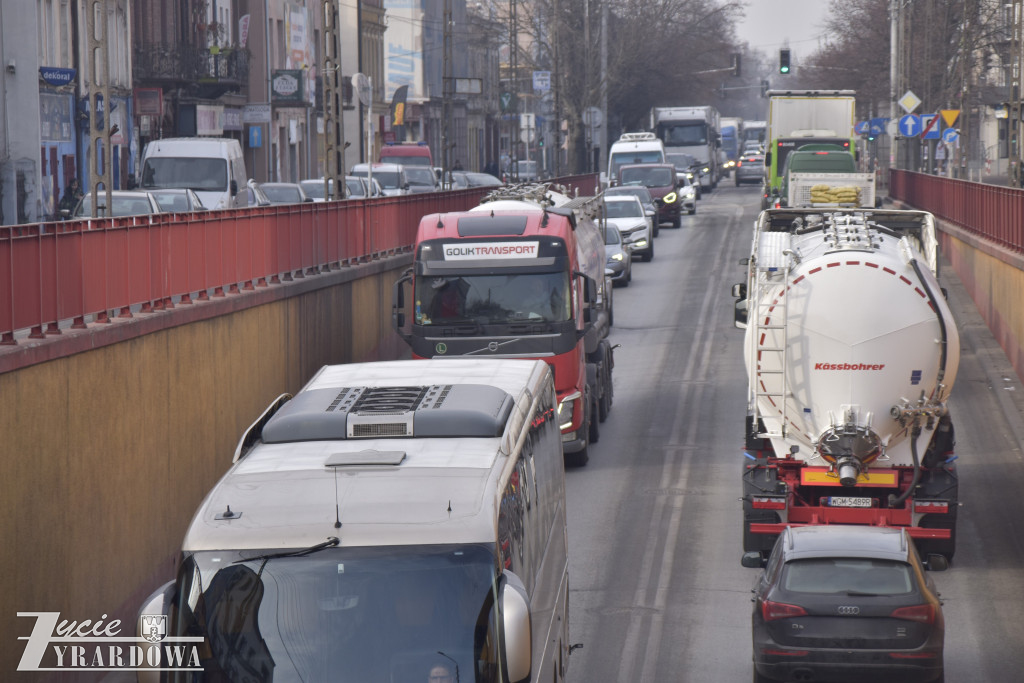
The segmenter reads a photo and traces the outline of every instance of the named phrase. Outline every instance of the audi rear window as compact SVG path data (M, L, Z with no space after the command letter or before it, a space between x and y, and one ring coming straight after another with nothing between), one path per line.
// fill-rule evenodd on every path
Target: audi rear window
M781 582L784 590L802 593L836 595L899 595L911 592L914 586L913 574L910 566L903 562L865 558L815 558L790 561L786 564Z

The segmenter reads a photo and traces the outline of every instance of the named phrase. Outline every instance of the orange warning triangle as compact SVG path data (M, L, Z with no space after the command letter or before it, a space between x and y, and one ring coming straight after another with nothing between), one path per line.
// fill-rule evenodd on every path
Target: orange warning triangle
M957 119L960 114L960 110L940 110L941 116L947 127L951 127Z

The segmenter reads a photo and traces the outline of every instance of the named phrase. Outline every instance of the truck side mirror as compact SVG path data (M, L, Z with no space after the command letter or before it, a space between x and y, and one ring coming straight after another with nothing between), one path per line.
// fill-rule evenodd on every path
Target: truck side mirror
M505 580L501 589L501 610L504 656L502 660L503 666L506 670L503 679L514 683L529 680L531 673L531 662L532 658L530 612L526 590L521 580L512 572L504 572L503 576Z
M230 182L230 192L232 196L237 195L238 191L238 185L236 180L232 179Z
M748 302L746 298L741 298L736 301L734 305L734 326L738 329L746 329L748 321Z
M392 312L392 322L393 328L406 343L411 343L411 334L404 331L406 321L405 318L405 305L404 288L405 284L412 282L413 276L413 271L409 268L400 279L396 281L393 287Z

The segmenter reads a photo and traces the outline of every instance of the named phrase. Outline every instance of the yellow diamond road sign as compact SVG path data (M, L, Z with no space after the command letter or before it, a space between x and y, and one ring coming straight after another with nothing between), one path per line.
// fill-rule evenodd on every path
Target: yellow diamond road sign
M912 91L908 90L898 101L900 105L908 114L913 112L921 103L921 101Z
M957 119L960 114L960 110L940 110L940 114L947 127L951 127Z

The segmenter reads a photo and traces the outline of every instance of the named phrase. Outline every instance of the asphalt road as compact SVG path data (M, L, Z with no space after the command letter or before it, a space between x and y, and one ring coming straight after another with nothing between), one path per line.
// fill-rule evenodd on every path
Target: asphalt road
M743 332L733 327L731 285L744 277L739 260L748 254L759 189L723 184L699 201L696 216L684 216L682 229L661 228L652 263L635 263L631 286L615 290L615 404L585 467L567 471L570 552L570 632L572 642L583 645L571 655L568 680L572 683L629 682L731 683L751 680L750 590L758 571L742 568L740 485L746 381L741 348ZM961 499L957 555L950 570L932 575L943 597L946 623L946 683L1006 683L1019 680L1024 666L1024 465L1024 389L950 267L940 273L963 339L960 368L950 404L956 427Z

